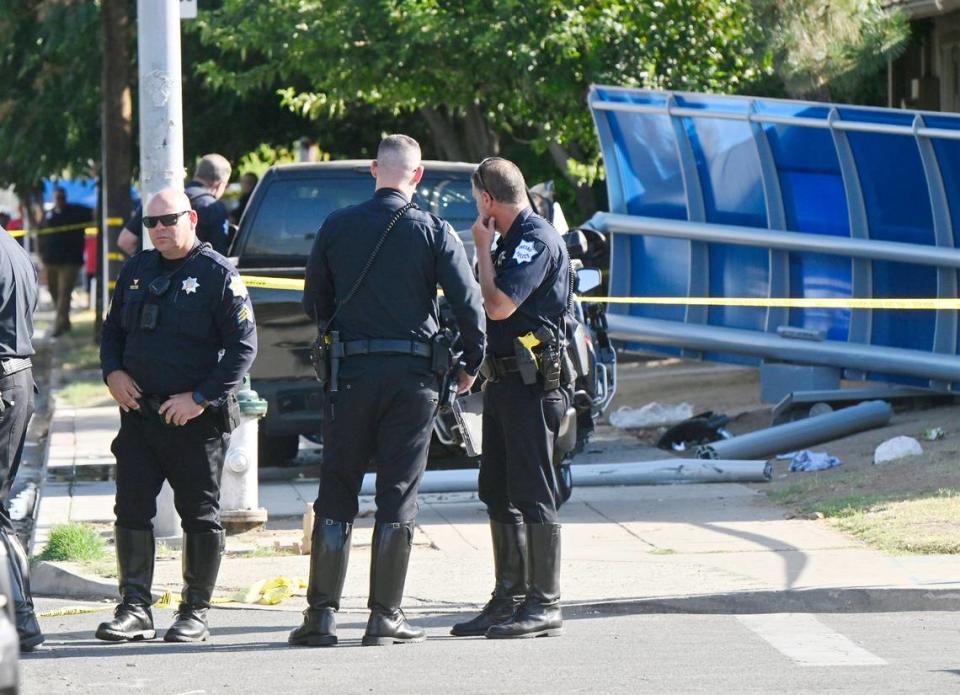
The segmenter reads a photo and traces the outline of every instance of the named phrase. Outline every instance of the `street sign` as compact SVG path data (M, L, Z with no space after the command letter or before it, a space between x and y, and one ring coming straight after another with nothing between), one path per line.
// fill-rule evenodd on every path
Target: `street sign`
M180 19L194 19L197 17L198 9L198 0L180 0L179 4L180 8Z

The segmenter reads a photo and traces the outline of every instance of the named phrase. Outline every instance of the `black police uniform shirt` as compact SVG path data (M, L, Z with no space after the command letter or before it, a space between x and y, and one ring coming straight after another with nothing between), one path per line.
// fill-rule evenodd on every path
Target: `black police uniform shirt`
M339 311L331 329L340 330L340 340L395 339L429 342L439 329L437 294L438 282L453 311L460 331L466 369L474 374L483 356L485 318L480 290L471 270L462 241L450 225L434 214L411 208L389 233L369 273L354 297ZM332 212L321 226L308 259L303 304L305 312L315 320L329 321L337 302L346 297L361 272L393 214L409 201L398 189L380 188L369 201Z
M145 395L165 396L197 391L209 402L217 406L238 386L254 359L257 349L257 338L252 307L247 290L236 270L222 255L204 245L199 252L175 261L166 261L157 250L142 251L126 261L119 274L108 314L103 326L100 355L104 380L112 371L123 369L136 381ZM150 283L166 273L172 273L167 291L157 299L151 292ZM158 304L155 329L150 330L143 322L144 306Z
M185 192L191 202L191 206L197 213L198 219L196 231L198 239L210 243L214 250L222 254L226 253L230 238L230 232L228 215L225 205L213 196L212 192L202 183L194 180L187 184ZM138 237L142 237L142 218L143 214L142 205L138 205L125 224L125 228Z
M506 357L515 355L513 339L547 326L556 333L561 316L567 311L569 296L569 259L561 235L545 220L528 208L518 214L507 233L502 236L492 253L496 286L516 304L517 309L508 319L488 321L488 353L496 357Z
M198 238L202 241L210 243L215 251L222 254L226 253L230 238L230 232L228 212L224 203L217 199L205 184L195 179L186 184L184 191L191 203L192 208L197 212L198 219L196 231Z
M36 270L27 253L10 234L0 227L0 359L15 357L29 357L35 353L32 343L33 327L32 317L38 302L38 283Z

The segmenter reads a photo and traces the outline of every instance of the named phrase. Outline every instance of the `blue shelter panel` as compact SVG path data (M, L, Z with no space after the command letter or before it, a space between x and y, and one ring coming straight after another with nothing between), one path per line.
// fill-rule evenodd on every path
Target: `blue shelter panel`
M871 239L935 245L929 190L915 139L908 136L852 132L847 135L857 163L867 212ZM932 350L934 330L933 314L927 312L876 310L873 314L871 343L925 350ZM937 297L936 268L874 260L872 266L875 297ZM866 112L876 119L875 112Z
M612 130L618 142L618 158L624 170L623 191L627 214L673 219L686 219L687 213L683 183L676 154L676 146L670 119L664 115L620 112L612 112ZM613 292L627 296L685 295L689 268L689 243L685 241L653 237L618 235L615 254L628 250L631 261L629 270L630 286L617 285ZM683 320L683 306L652 306L630 305L629 314L673 320Z
M837 236L849 236L849 217L843 182L832 138L828 130L790 126L768 126L768 136L777 166L788 230ZM851 296L851 264L847 258L824 254L794 252L790 254L790 295L796 297L822 298ZM848 309L799 308L790 310L790 325L824 333L829 340L847 340L851 313ZM797 109L799 116L811 117L807 109ZM825 117L826 109L818 109Z
M749 122L706 118L684 119L694 155L703 192L707 222L765 228L767 223L759 159ZM709 296L767 297L769 292L769 254L765 249L721 244L709 244ZM754 307L709 307L708 324L763 331L766 309Z

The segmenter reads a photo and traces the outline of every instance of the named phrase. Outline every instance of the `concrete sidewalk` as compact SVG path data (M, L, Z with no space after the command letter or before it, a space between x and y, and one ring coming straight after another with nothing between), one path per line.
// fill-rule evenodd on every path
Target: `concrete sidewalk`
M785 519L783 511L749 488L737 484L676 486L579 488L560 513L564 524L562 585L564 602L615 605L631 611L745 612L960 609L960 556L886 556L836 531L824 521ZM484 603L492 587L492 558L487 521L483 506L472 493L423 495L406 590L408 608L434 611ZM57 409L52 423L48 473L38 518L36 552L41 550L52 525L74 520L105 525L112 525L114 484L109 478L113 460L108 448L120 422L116 408ZM250 552L251 533L228 538L228 552L222 566L217 594L226 596L261 579L282 576L307 578L307 556ZM263 541L281 540L284 546L300 537L301 516L316 494L317 480L261 481L260 503L271 516ZM373 500L362 498L346 585L345 610L362 610L366 601ZM42 574L43 593L79 597L99 593L69 579L75 568L60 566L64 572ZM156 588L180 589L180 564L176 554L167 554L157 562ZM115 596L115 586L109 578L98 585L103 597ZM283 602L281 609L302 610L302 596ZM591 462L598 462L597 447L592 446Z

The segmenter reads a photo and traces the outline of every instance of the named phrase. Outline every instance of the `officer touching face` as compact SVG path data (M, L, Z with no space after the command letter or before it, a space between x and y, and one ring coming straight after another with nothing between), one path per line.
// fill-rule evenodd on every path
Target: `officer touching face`
M100 624L95 636L108 641L152 639L156 634L150 609L154 558L152 519L156 513L156 498L165 479L170 482L184 531L182 599L174 622L163 638L172 642L202 641L208 637L207 614L220 565L224 536L219 520L220 476L230 432L240 418L235 393L257 352L253 312L245 286L231 263L196 237L197 215L183 191L169 187L155 194L147 204L143 221L155 248L135 255L122 267L103 329L100 356L104 378L121 411L121 428L111 447L117 461L115 538L121 599L113 620Z
M481 370L486 379L483 408L483 450L479 478L479 496L487 506L493 542L496 584L492 597L478 617L452 627L454 636L484 635L490 639L560 635L562 622L559 600L560 536L553 444L570 398L560 376L564 326L570 298L569 258L558 232L530 209L523 175L514 163L497 157L483 160L472 176L473 190L479 215L472 228L478 256L479 276L488 322L487 353ZM495 251L492 247L496 231L502 235Z
M333 212L320 227L307 264L303 305L308 314L319 323L330 358L323 427L324 442L323 465L315 512L307 608L302 625L289 635L289 644L304 646L329 646L337 643L334 613L339 607L349 554L352 525L358 510L358 496L366 468L371 459L376 465L376 515L371 554L369 607L371 611L362 643L367 646L423 641L425 632L408 624L400 608L417 510L417 498L438 403L439 374L449 368L449 352L437 338L440 331L437 285L442 287L460 328L464 367L456 374L461 392L471 387L483 354L484 322L479 290L460 238L446 221L409 205L423 173L418 142L405 135L391 135L382 140L370 171L376 179L376 190L370 201Z

